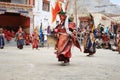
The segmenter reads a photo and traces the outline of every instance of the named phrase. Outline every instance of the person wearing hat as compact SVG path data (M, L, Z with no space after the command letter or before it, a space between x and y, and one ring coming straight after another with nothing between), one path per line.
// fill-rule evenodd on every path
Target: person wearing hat
M0 49L3 49L4 47L5 42L4 39L4 35L3 30L4 29L0 28Z
M71 49L73 43L76 47L80 48L79 44L78 43L76 38L75 37L76 33L75 35L76 31L73 30L73 34L72 32L71 34L67 32L68 28L66 28L65 22L67 17L65 12L62 11L62 10L58 13L60 18L60 23L58 24L54 30L54 31L57 36L57 41L55 46L57 47L55 47L56 51L55 54L57 55L58 61L63 62L64 65L68 64L70 62L71 54Z

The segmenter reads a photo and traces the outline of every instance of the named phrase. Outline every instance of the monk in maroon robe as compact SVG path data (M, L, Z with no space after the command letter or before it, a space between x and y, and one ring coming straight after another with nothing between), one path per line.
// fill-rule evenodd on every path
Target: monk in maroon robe
M66 29L64 23L65 25L65 21L66 17L65 12L59 12L59 16L61 21L60 24L58 24L54 30L56 35L58 39L57 38L56 48L54 48L58 51L55 52L57 56L58 60L59 61L63 61L65 64L70 62L71 54L71 50L72 44L73 44L81 50L79 43L77 40L76 34L76 30L71 30L74 31L70 33L72 34L68 34L66 30L68 29Z
M39 41L39 36L37 28L36 28L33 33L32 36L32 49L36 48L37 49L38 49L40 40Z

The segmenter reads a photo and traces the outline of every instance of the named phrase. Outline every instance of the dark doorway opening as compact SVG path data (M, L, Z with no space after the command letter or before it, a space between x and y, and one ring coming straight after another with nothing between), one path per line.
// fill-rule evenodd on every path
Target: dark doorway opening
M23 29L24 30L28 32L29 32L30 24L30 18L22 15L19 13L15 13L5 12L5 13L0 15L0 27L4 29L6 29L11 31L12 30L16 32L18 31L19 27L22 27Z

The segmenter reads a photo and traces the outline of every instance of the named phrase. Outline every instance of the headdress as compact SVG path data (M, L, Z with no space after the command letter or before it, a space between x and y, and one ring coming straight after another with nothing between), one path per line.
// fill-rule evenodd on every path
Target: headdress
M74 18L73 13L68 19L69 22L73 22Z
M58 13L60 15L66 15L66 12L63 12L62 8Z
M34 33L37 33L38 35L38 31L37 27L34 29Z

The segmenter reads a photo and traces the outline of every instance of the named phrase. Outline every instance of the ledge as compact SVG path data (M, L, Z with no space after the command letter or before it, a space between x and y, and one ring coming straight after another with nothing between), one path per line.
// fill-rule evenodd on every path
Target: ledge
M19 8L29 8L27 9L32 8L33 8L33 5L23 4L11 3L7 2L9 3L5 2L0 2L0 6L10 7Z

